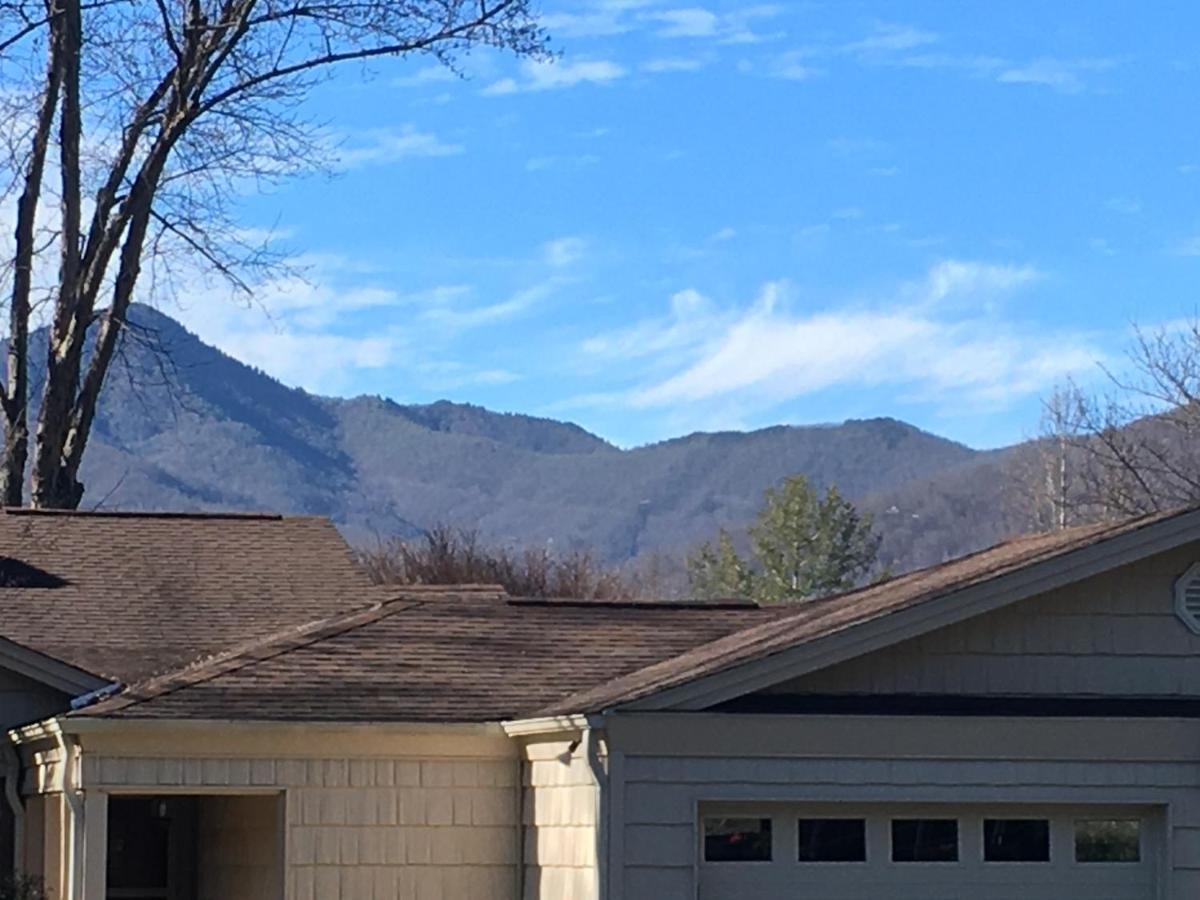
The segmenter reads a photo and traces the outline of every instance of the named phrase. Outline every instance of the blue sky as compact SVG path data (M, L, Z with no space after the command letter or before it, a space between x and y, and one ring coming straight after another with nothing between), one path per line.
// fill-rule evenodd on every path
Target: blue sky
M406 403L446 398L572 420L624 446L696 431L889 415L976 446L998 446L1034 432L1045 392L1067 376L1096 381L1099 363L1119 368L1133 321L1151 328L1195 313L1200 265L1200 58L1195 49L1200 9L1190 4L1087 3L748 3L654 0L579 0L542 5L559 59L535 64L484 52L463 61L460 79L422 58L364 73L344 70L312 102L341 149L335 176L294 180L242 204L247 228L270 228L307 275L263 285L255 308L219 302L197 285L172 308L198 334L287 382L319 393L384 395Z

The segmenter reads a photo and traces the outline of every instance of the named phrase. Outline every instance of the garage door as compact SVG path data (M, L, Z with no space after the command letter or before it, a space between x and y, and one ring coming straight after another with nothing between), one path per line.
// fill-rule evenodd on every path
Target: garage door
M818 806L738 804L703 804L698 825L700 900L860 900L867 897L912 900L1154 900L1161 861L1162 824L1153 808L1111 807Z

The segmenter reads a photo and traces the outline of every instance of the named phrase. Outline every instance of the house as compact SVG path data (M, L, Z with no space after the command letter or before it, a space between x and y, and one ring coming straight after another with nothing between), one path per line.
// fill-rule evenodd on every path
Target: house
M280 609L293 590L301 613L329 603L304 621L256 611L254 577L234 558L226 568L239 602L205 601L233 641L218 648L184 604L168 605L176 585L148 590L132 582L141 619L97 623L59 639L31 614L0 626L13 644L0 666L73 702L52 711L23 699L30 720L10 731L19 766L19 864L45 877L51 897L336 900L395 898L823 898L1185 898L1200 890L1200 509L1131 521L1026 538L878 585L795 607L764 609L745 604L617 604L522 600L485 586L382 591L335 572L308 587L285 565L272 571L292 586L269 595ZM12 553L20 598L77 589L50 561ZM176 566L187 568L187 529L243 528L236 549L260 526L187 520L170 543ZM117 616L121 574L112 571L100 606ZM145 665L112 652L123 639L151 654ZM204 647L194 654L172 616L184 615ZM309 544L295 551L295 567L312 569ZM134 516L121 527L155 528ZM78 591L73 615L92 601ZM144 676L119 678L121 663Z

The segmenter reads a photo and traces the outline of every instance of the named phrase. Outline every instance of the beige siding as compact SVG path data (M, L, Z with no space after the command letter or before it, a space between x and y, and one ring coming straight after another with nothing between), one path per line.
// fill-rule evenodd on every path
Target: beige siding
M69 708L70 698L65 694L29 678L6 669L0 668L0 729L6 729L41 719Z
M116 747L83 737L82 787L86 793L180 793L201 795L203 806L219 795L247 796L246 803L280 794L285 805L286 893L287 900L363 900L374 897L437 900L464 898L516 900L519 855L519 762L514 745L504 737L441 736L410 740L360 734L336 741L266 734L239 741L214 729L208 733L135 745L118 755ZM240 871L262 871L228 815L220 822L209 821L210 832L229 853L223 863ZM34 761L27 787L54 791L58 765L52 751ZM277 850L262 840L255 848L278 860ZM54 822L47 822L46 835L56 839ZM53 808L62 794L46 795ZM273 896L254 892L256 900ZM237 897L222 891L211 896Z
M1156 807L1170 826L1161 861L1165 900L1193 899L1200 890L1200 769L1194 748L1200 747L1200 723L1060 720L1036 726L1029 740L1020 721L984 719L937 720L880 718L838 723L815 719L699 715L684 724L679 717L652 717L610 730L611 750L625 754L619 803L623 811L624 863L617 874L619 898L694 897L698 848L696 813L701 803L741 801L797 803L1058 804ZM1104 759L1105 733L1113 751ZM992 747L988 756L980 756L979 745ZM1142 747L1128 735L1140 732ZM733 744L744 748L730 756Z
M523 813L524 831L525 900L594 900L599 894L597 855L599 799L597 781L587 758L586 744L579 740L532 743L525 748L525 808Z
M1200 559L1200 545L1190 545L1006 608L776 686L770 691L789 693L919 693L1195 696L1200 682L1200 639L1174 615L1173 581Z
M283 817L282 796L216 796L202 798L198 806L198 900L259 900L281 897L282 864L279 855Z

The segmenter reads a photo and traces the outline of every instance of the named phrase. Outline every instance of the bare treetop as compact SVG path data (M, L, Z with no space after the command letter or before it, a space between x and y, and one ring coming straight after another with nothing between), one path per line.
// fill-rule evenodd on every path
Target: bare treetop
M546 40L526 0L329 0L309 4L271 0L108 0L0 1L0 111L8 123L0 169L16 200L14 239L3 269L10 306L8 369L1 397L7 445L0 473L6 504L21 503L28 450L29 369L28 334L32 309L41 302L51 306L51 330L32 471L32 502L41 506L77 506L83 493L77 477L99 394L146 266L152 286L169 290L173 266L185 259L248 293L261 272L277 263L261 244L235 226L232 200L254 182L272 181L322 165L332 150L324 129L305 114L305 100L335 64L425 53L448 65L475 47L490 47L523 55L544 55ZM84 354L91 332L95 351Z

